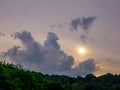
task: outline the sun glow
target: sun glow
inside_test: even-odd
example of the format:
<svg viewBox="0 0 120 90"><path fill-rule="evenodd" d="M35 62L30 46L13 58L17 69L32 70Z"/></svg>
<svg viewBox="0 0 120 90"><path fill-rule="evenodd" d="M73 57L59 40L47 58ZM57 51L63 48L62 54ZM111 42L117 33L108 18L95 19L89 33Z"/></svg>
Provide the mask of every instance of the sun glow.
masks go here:
<svg viewBox="0 0 120 90"><path fill-rule="evenodd" d="M78 49L79 54L84 55L86 53L86 49L82 47Z"/></svg>

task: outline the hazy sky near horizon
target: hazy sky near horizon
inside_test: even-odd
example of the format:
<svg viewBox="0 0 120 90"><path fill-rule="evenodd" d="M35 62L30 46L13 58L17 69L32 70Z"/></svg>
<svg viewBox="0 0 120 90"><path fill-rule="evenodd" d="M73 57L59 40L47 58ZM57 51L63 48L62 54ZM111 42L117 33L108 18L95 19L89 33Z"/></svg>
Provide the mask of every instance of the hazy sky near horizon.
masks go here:
<svg viewBox="0 0 120 90"><path fill-rule="evenodd" d="M120 69L120 34L120 27L120 0L0 0L0 52L6 52L7 50L11 48L15 45L19 45L24 44L17 40L12 38L11 35L12 35L16 32L20 32L25 31L31 32L33 38L43 46L44 46L44 42L48 40L49 42L49 39L46 40L47 36L50 37L50 36L57 37L53 34L49 34L47 35L48 32L52 32L56 34L59 39L58 42L60 46L61 50L65 51L66 58L68 54L69 55L73 55L74 61L83 63L85 60L94 59L95 63L99 66L99 70L92 72L98 75L109 72L111 73L115 73L119 74L120 72L119 67ZM71 22L78 19L83 20L83 16L85 18L90 17L94 17L96 18L89 27L90 28L86 29L82 28L82 24L77 23L78 27L78 31L76 30L70 31L71 26ZM78 53L78 49L83 46L86 50L86 54L82 55ZM86 34L85 31L89 31ZM19 36L16 37L20 38Z"/></svg>

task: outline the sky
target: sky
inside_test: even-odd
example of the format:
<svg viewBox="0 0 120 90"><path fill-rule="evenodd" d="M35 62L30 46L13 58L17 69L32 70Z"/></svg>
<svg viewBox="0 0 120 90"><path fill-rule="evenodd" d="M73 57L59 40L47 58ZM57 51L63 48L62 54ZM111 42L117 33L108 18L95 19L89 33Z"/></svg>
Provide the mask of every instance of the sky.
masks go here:
<svg viewBox="0 0 120 90"><path fill-rule="evenodd" d="M120 0L0 0L0 55L1 61L6 60L6 62L17 64L21 64L25 68L33 70L47 74L63 74L71 76L76 76L78 75L83 76L92 73L96 75L101 75L107 73L119 74L120 72L119 67L120 69L120 34L119 26L120 22ZM84 49L84 53L78 52L81 48Z"/></svg>

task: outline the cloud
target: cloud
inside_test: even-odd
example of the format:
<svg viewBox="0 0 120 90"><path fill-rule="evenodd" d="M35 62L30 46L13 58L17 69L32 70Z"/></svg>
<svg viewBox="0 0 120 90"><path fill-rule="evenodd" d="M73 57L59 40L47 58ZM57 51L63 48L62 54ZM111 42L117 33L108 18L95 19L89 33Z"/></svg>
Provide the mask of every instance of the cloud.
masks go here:
<svg viewBox="0 0 120 90"><path fill-rule="evenodd" d="M94 21L97 17L95 16L91 16L89 17L85 17L73 19L70 23L70 30L75 31L77 31L81 30L80 35L80 40L82 43L86 43L90 40L91 36L90 38L89 33L90 29L89 29L91 25L92 25Z"/></svg>
<svg viewBox="0 0 120 90"><path fill-rule="evenodd" d="M39 43L35 41L31 35L31 33L26 31L24 31L21 33L17 32L13 35L15 39L19 39L24 47L24 48L23 50L21 46L14 46L13 48L9 49L8 50L5 54L6 55L15 63L19 63L23 64L29 62L34 63L38 62L36 63L40 63L42 61L43 57L42 51L42 47Z"/></svg>
<svg viewBox="0 0 120 90"><path fill-rule="evenodd" d="M0 31L0 36L5 36L5 34L1 32Z"/></svg>
<svg viewBox="0 0 120 90"><path fill-rule="evenodd" d="M23 67L28 69L38 71L49 74L57 74L74 75L83 75L95 72L96 70L96 64L95 64L93 59L88 60L84 60L86 61L80 63L79 67L77 68L72 69L72 67L74 63L75 60L74 60L73 56L68 55L62 50L61 49L59 43L57 41L59 40L58 36L54 33L52 32L48 32L48 35L46 40L45 40L43 45L42 46L39 42L35 41L30 32L25 31L21 32L22 33L17 32L13 34L14 39L20 40L23 46L13 46L13 48L8 49L5 53L4 55L10 59L12 63L16 64L20 64L24 66Z"/></svg>
<svg viewBox="0 0 120 90"><path fill-rule="evenodd" d="M81 26L82 30L86 32L86 30L87 32L90 26L91 26L93 22L96 18L96 16L92 16L90 17L85 17L74 19L72 20L70 24L71 30L75 30L78 31Z"/></svg>
<svg viewBox="0 0 120 90"><path fill-rule="evenodd" d="M87 35L83 34L80 36L80 40L84 43L87 43L88 37L87 39Z"/></svg>
<svg viewBox="0 0 120 90"><path fill-rule="evenodd" d="M95 60L93 59L90 59L86 60L80 63L77 69L73 69L73 73L74 71L73 75L80 75L84 76L90 73L98 70L99 68L95 62Z"/></svg>
<svg viewBox="0 0 120 90"><path fill-rule="evenodd" d="M88 42L90 40L91 40L92 37L89 36L90 28L95 20L96 20L97 16L90 16L86 17L79 17L66 22L66 21L62 23L51 24L50 27L52 29L56 28L54 29L58 28L57 29L69 28L71 32L72 31L76 31L80 33L80 41L84 44Z"/></svg>
<svg viewBox="0 0 120 90"><path fill-rule="evenodd" d="M67 22L65 22L61 23L51 24L50 27L51 29L58 28L56 29L61 29L65 28L68 24Z"/></svg>
<svg viewBox="0 0 120 90"><path fill-rule="evenodd" d="M87 74L95 71L100 67L96 66L95 60L93 59L89 59L87 60L86 60L80 63L79 67L82 71L86 71L83 73Z"/></svg>
<svg viewBox="0 0 120 90"><path fill-rule="evenodd" d="M96 20L97 16L90 16L86 17L79 17L71 20L67 22L52 24L50 26L51 29L57 28L58 29L68 28L69 26L70 31L77 31L77 32L81 31L80 34L80 41L84 44L88 42L90 40L91 40L92 37L89 36L90 28L95 20Z"/></svg>
<svg viewBox="0 0 120 90"><path fill-rule="evenodd" d="M57 42L58 38L57 35L52 32L48 32L47 40L44 42L45 47L49 48L53 48L52 47L56 49L60 49L60 46Z"/></svg>
<svg viewBox="0 0 120 90"><path fill-rule="evenodd" d="M53 24L51 25L50 26L51 30L52 29L56 27L56 26L57 25Z"/></svg>
<svg viewBox="0 0 120 90"><path fill-rule="evenodd" d="M90 17L82 17L81 28L82 26L83 30L88 30L90 26L91 26L93 22L96 18L96 16L92 16Z"/></svg>
<svg viewBox="0 0 120 90"><path fill-rule="evenodd" d="M81 24L81 18L76 18L78 19L73 19L70 24L71 28L71 30L75 30L78 31Z"/></svg>

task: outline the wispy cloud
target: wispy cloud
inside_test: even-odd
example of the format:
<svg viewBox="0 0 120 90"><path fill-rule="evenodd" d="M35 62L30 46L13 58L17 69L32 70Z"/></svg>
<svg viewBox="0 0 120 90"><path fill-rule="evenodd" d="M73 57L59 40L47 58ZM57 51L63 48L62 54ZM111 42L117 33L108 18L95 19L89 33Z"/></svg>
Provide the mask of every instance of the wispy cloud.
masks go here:
<svg viewBox="0 0 120 90"><path fill-rule="evenodd" d="M62 23L51 24L50 27L52 29L57 28L61 29L65 27L67 27L65 26L69 24L66 22L64 22Z"/></svg>

